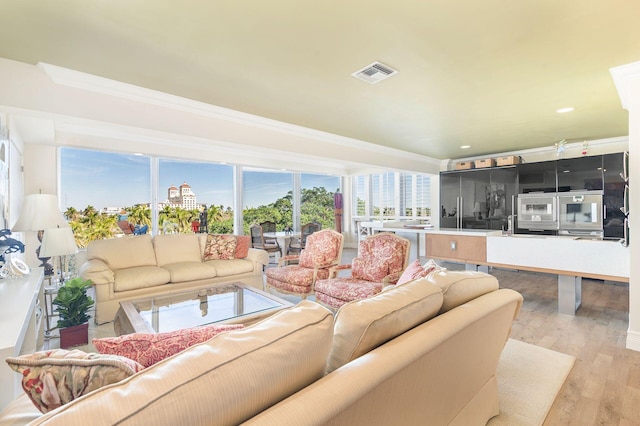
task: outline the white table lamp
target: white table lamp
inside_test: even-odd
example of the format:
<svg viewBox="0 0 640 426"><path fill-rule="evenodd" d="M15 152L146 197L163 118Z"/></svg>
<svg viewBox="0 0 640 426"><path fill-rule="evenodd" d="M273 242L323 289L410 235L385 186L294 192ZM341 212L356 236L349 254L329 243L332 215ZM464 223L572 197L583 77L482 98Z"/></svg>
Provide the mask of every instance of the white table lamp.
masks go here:
<svg viewBox="0 0 640 426"><path fill-rule="evenodd" d="M72 229L68 226L64 227L45 229L40 252L41 257L60 257L61 273L61 284L68 276L68 262L65 256L74 254L78 252ZM54 277L55 275L55 268L54 270ZM54 266L56 263L54 260Z"/></svg>

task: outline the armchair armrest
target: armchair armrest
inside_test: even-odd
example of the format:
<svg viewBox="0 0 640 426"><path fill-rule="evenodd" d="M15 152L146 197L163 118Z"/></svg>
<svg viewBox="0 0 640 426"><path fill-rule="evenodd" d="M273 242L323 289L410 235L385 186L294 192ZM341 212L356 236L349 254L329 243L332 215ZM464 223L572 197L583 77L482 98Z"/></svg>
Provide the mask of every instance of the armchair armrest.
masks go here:
<svg viewBox="0 0 640 426"><path fill-rule="evenodd" d="M286 265L295 261L299 261L299 255L287 255L280 257L280 258L278 262L278 266L281 267Z"/></svg>
<svg viewBox="0 0 640 426"><path fill-rule="evenodd" d="M96 285L101 285L113 283L115 279L114 273L105 262L97 259L92 259L82 264L78 272L81 277L92 281Z"/></svg>
<svg viewBox="0 0 640 426"><path fill-rule="evenodd" d="M400 272L393 273L388 275L383 278L382 283L386 285L389 284L396 284L402 274L402 271Z"/></svg>

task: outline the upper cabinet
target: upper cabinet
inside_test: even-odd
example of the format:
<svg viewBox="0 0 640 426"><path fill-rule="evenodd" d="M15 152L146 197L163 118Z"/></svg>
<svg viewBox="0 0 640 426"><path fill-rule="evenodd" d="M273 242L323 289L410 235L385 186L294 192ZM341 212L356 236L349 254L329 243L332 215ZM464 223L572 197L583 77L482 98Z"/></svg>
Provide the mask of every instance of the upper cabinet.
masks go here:
<svg viewBox="0 0 640 426"><path fill-rule="evenodd" d="M517 165L518 181L518 193L534 193L539 192L544 193L557 192L556 169L556 161L545 161L547 162L527 163Z"/></svg>
<svg viewBox="0 0 640 426"><path fill-rule="evenodd" d="M481 169L453 172L441 172L440 177L440 194L441 208L440 227L445 228L472 229L492 229L497 230L506 229L508 216L513 214L513 210L516 184L516 167L504 167L502 168Z"/></svg>
<svg viewBox="0 0 640 426"><path fill-rule="evenodd" d="M567 159L562 159L557 161L558 192L593 190L603 190L603 156L589 156Z"/></svg>

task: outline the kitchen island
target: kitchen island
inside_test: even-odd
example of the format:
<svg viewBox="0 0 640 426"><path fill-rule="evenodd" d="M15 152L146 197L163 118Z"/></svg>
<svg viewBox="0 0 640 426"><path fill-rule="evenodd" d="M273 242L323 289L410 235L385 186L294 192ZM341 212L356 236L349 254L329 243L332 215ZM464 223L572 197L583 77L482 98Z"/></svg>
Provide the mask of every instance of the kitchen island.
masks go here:
<svg viewBox="0 0 640 426"><path fill-rule="evenodd" d="M504 235L502 231L419 227L414 224L403 226L401 222L373 222L372 232L394 232L410 239L416 250L411 259L421 256L421 239L425 241L425 257L464 264L466 270L477 270L488 272L489 267L494 267L554 274L558 275L558 311L573 316L582 303L581 296L582 278L586 278L622 282L629 282L630 266L630 250L615 240L588 239L571 236L555 236L520 234Z"/></svg>

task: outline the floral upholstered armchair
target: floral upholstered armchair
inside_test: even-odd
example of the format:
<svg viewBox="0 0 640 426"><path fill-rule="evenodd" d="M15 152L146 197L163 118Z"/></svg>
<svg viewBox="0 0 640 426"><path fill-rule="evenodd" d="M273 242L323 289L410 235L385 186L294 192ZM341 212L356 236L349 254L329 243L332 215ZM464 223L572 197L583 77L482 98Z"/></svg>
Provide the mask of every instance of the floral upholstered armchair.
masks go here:
<svg viewBox="0 0 640 426"><path fill-rule="evenodd" d="M360 242L358 255L350 265L339 265L337 271L351 269L351 276L345 277L340 276L333 278L318 280L315 287L316 301L334 310L351 301L369 298L379 293L384 286L396 283L408 265L410 246L410 241L391 233L382 232L369 236Z"/></svg>
<svg viewBox="0 0 640 426"><path fill-rule="evenodd" d="M333 230L326 229L314 233L308 236L305 247L299 255L289 255L281 257L278 268L270 268L266 270L266 281L267 291L274 287L278 292L297 295L304 299L314 293L314 285L318 279L326 279L335 276L334 268L340 263L343 247L343 235ZM297 260L298 264L287 264Z"/></svg>

